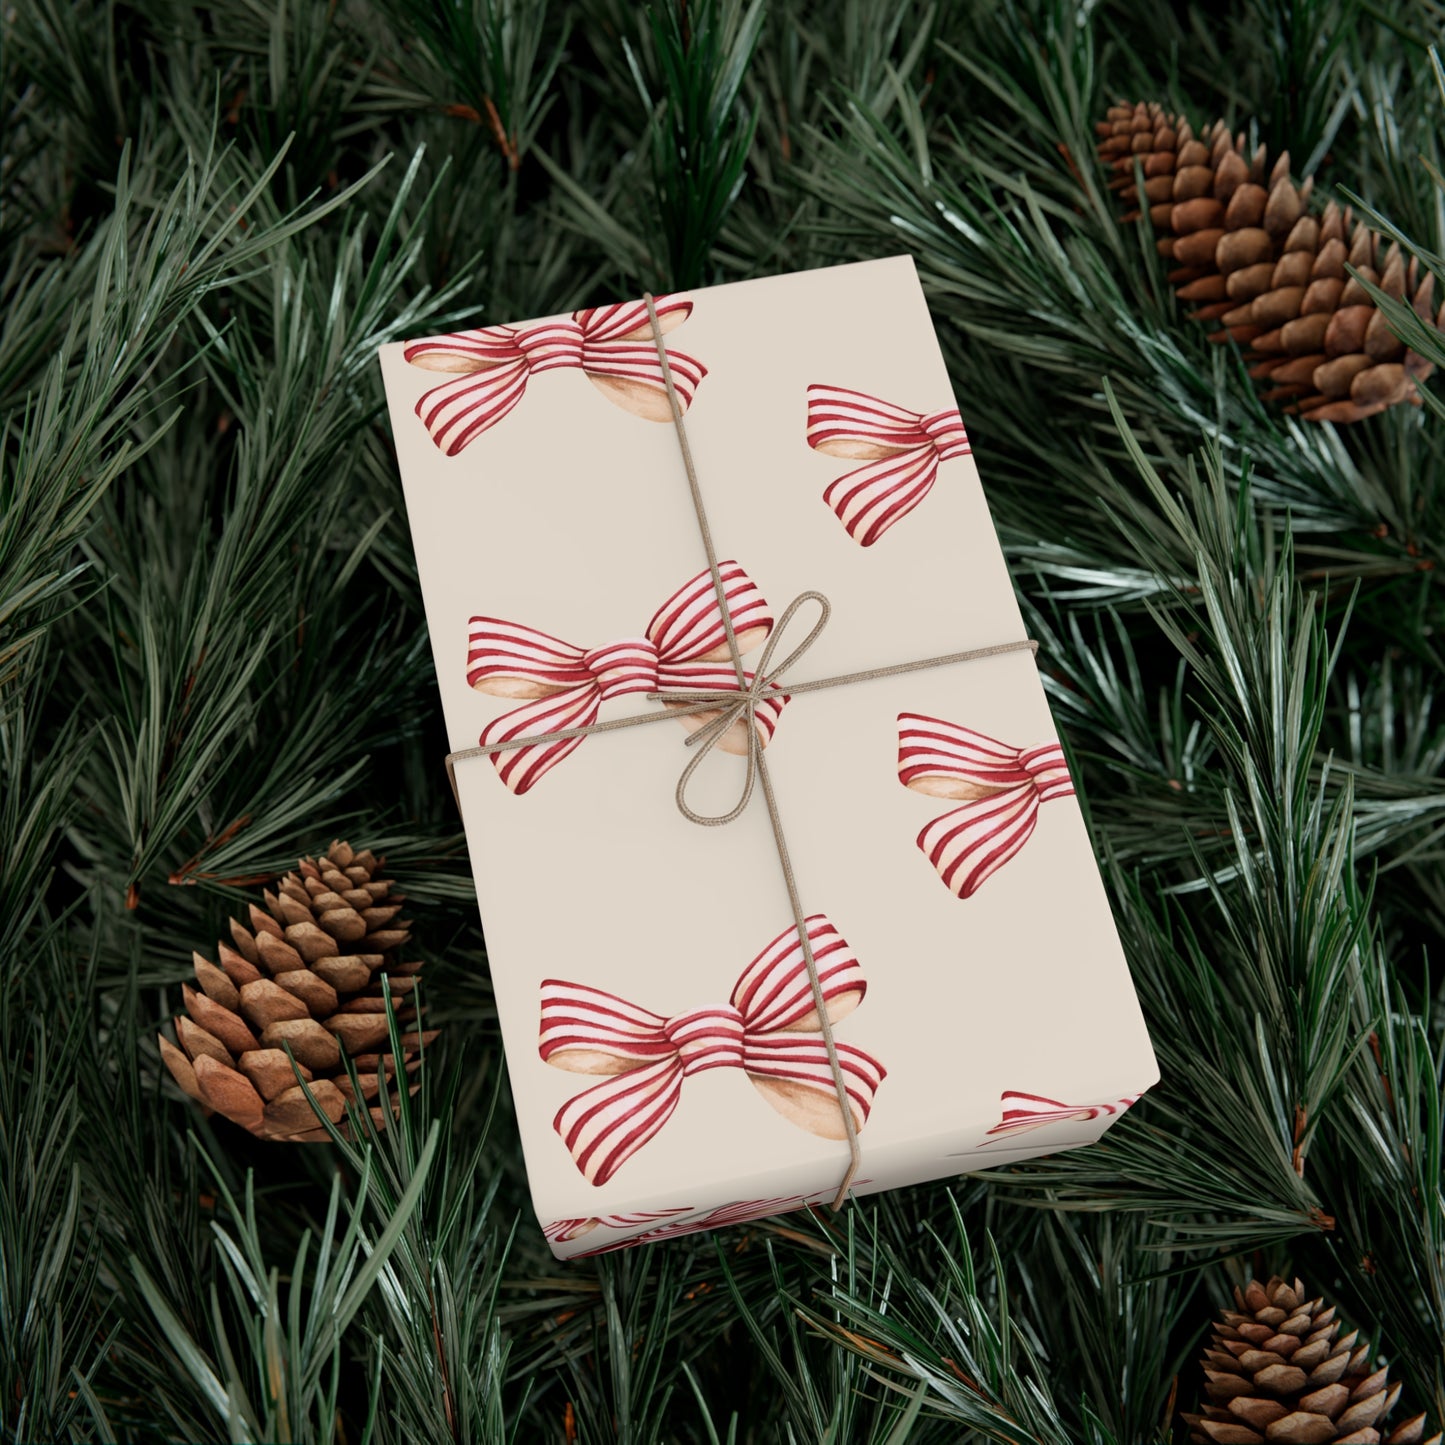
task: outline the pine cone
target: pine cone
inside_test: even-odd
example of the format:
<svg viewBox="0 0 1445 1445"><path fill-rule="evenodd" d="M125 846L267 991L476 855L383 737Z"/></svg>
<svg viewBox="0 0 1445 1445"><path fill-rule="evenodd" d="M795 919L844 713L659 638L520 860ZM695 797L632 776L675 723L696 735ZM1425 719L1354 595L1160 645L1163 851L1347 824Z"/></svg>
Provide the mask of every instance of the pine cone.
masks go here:
<svg viewBox="0 0 1445 1445"><path fill-rule="evenodd" d="M1297 1278L1292 1287L1276 1277L1265 1286L1253 1280L1245 1291L1235 1290L1237 1311L1225 1311L1201 1357L1209 1403L1200 1415L1185 1414L1191 1441L1216 1445L1260 1445L1266 1441L1292 1445L1322 1445L1326 1442L1384 1442L1388 1445L1418 1445L1423 1436L1425 1415L1417 1415L1385 1435L1379 1427L1397 1401L1402 1386L1388 1384L1386 1367L1370 1372L1370 1346L1357 1343L1358 1331L1340 1337L1334 1307L1324 1308L1322 1299L1306 1301L1304 1286ZM1439 1433L1428 1444L1439 1445Z"/></svg>
<svg viewBox="0 0 1445 1445"><path fill-rule="evenodd" d="M1419 265L1343 209L1331 200L1318 217L1306 213L1313 181L1292 182L1287 152L1267 172L1263 145L1246 158L1244 136L1233 137L1219 121L1200 139L1183 119L1143 102L1112 107L1099 127L1099 156L1115 174L1109 188L1134 193L1134 158L1143 163L1143 194L1162 254L1177 263L1169 278L1183 300L1200 303L1192 318L1221 324L1210 339L1243 343L1252 375L1270 385L1264 396L1313 421L1356 421L1400 402L1421 402L1413 382L1431 374L1432 365L1396 338L1359 280L1346 274L1346 262L1393 298L1409 297L1417 315L1437 328L1445 324L1445 310L1433 313L1433 275L1419 276Z"/></svg>
<svg viewBox="0 0 1445 1445"><path fill-rule="evenodd" d="M174 1020L180 1048L161 1036L160 1053L180 1087L193 1098L262 1138L308 1141L329 1138L296 1080L284 1047L288 1045L316 1101L333 1123L340 1121L354 1092L342 1060L342 1046L355 1063L364 1100L377 1097L379 1073L395 1074L396 1057L376 1050L389 1041L381 979L388 978L395 1015L403 1025L413 1022L417 1011L405 1002L422 964L396 962L399 949L408 942L410 921L397 918L404 900L379 873L383 861L336 841L320 861L306 858L281 880L277 893L263 892L268 912L251 904L249 930L233 918L230 927L235 947L219 943L220 967L193 953L198 990L183 986L187 1015ZM435 1032L403 1034L404 1069L416 1068L416 1047L437 1037ZM382 1126L382 1110L372 1106L372 1117Z"/></svg>

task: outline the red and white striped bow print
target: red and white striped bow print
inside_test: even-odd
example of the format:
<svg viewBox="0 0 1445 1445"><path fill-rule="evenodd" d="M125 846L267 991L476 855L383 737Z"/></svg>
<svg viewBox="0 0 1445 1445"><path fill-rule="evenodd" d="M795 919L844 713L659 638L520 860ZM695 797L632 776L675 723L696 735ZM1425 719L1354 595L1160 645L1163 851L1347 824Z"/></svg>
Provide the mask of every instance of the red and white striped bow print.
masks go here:
<svg viewBox="0 0 1445 1445"><path fill-rule="evenodd" d="M632 694L671 690L736 691L738 684L710 571L703 571L683 585L655 612L644 634L588 650L524 625L482 616L471 618L467 678L473 689L502 697L534 699L492 721L480 735L481 746L533 735L541 735L596 723L602 700ZM735 560L718 564L739 652L750 651L767 637L775 622L765 598ZM506 787L520 796L586 740L574 737L492 753L491 759ZM760 738L766 746L788 698L781 692L762 699L754 714ZM740 719L717 744L727 752L746 754L746 722ZM701 711L678 719L692 732L719 715Z"/></svg>
<svg viewBox="0 0 1445 1445"><path fill-rule="evenodd" d="M932 796L965 801L963 806L938 817L921 830L916 841L955 897L966 898L1021 850L1035 829L1039 804L1075 793L1061 747L1056 741L1025 749L1015 748L960 725L918 714L902 713L899 717L899 777L906 787Z"/></svg>
<svg viewBox="0 0 1445 1445"><path fill-rule="evenodd" d="M796 1196L736 1202L687 1219L677 1220L629 1237L575 1253L569 1258L587 1258L624 1249L770 1217L797 1209L810 1202L807 1196ZM826 1197L831 1198L834 1191L829 1190Z"/></svg>
<svg viewBox="0 0 1445 1445"><path fill-rule="evenodd" d="M611 1229L630 1229L693 1212L690 1206L658 1210L579 1218L567 1218L553 1221L543 1227L544 1237L552 1244L573 1242L600 1227ZM630 1244L635 1240L630 1238L622 1243ZM604 1252L598 1249L589 1253Z"/></svg>
<svg viewBox="0 0 1445 1445"><path fill-rule="evenodd" d="M1127 1096L1113 1103L1073 1106L1041 1096L1006 1090L1001 1096L1002 1121L987 1131L990 1136L1009 1136L1065 1121L1086 1121L1123 1113L1137 1101L1139 1096Z"/></svg>
<svg viewBox="0 0 1445 1445"><path fill-rule="evenodd" d="M702 1214L687 1210L663 1211L672 1214L688 1214L692 1217L673 1221L636 1235L573 1254L569 1258L586 1258L635 1246L768 1218L832 1201L837 1191L831 1188L811 1194L732 1202ZM853 1189L872 1183L871 1179L854 1180Z"/></svg>
<svg viewBox="0 0 1445 1445"><path fill-rule="evenodd" d="M542 983L539 1053L544 1062L573 1072L614 1076L574 1097L558 1111L553 1124L589 1183L600 1186L661 1130L678 1106L684 1079L714 1068L741 1068L765 1099L789 1121L823 1138L847 1137L796 924L771 941L743 971L727 1005L713 1005L666 1017L587 985L552 979ZM805 921L830 1024L838 1022L860 1003L867 988L857 958L827 918L818 913ZM862 1129L886 1069L867 1053L849 1044L834 1042L857 1129Z"/></svg>
<svg viewBox="0 0 1445 1445"><path fill-rule="evenodd" d="M939 462L970 454L971 447L957 408L923 415L853 390L813 383L807 387L807 440L811 447L828 455L867 460L868 464L837 479L824 492L824 501L833 509L853 539L869 547L927 496L935 483Z"/></svg>
<svg viewBox="0 0 1445 1445"><path fill-rule="evenodd" d="M423 339L406 345L405 360L424 369L460 375L424 394L414 408L437 446L449 456L456 455L478 435L497 423L519 403L532 376L560 368L579 368L608 399L624 409L651 421L671 421L672 413L645 303L637 301L575 311L570 318L558 318L523 327L500 325ZM667 355L679 404L686 410L707 369L690 355L668 349ZM654 304L663 333L687 320L693 302L662 296Z"/></svg>

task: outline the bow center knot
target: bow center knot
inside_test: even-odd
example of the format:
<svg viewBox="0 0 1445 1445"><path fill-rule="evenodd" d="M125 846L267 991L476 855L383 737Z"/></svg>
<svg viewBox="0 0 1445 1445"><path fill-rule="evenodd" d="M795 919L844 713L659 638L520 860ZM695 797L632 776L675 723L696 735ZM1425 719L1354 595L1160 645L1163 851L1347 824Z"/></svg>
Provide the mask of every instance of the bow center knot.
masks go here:
<svg viewBox="0 0 1445 1445"><path fill-rule="evenodd" d="M943 460L968 453L971 447L959 412L956 408L937 412L923 417L920 421L920 429L927 435Z"/></svg>
<svg viewBox="0 0 1445 1445"><path fill-rule="evenodd" d="M1071 794L1073 787L1061 747L1056 741L1020 751L1019 763L1029 775L1040 796L1041 802Z"/></svg>
<svg viewBox="0 0 1445 1445"><path fill-rule="evenodd" d="M515 344L529 364L529 369L534 373L565 367L580 367L583 362L584 334L580 325L569 317L519 331L515 338Z"/></svg>
<svg viewBox="0 0 1445 1445"><path fill-rule="evenodd" d="M634 693L655 691L659 684L659 650L647 637L632 637L590 650L583 655L583 664L593 676L601 698L605 699Z"/></svg>
<svg viewBox="0 0 1445 1445"><path fill-rule="evenodd" d="M663 1031L680 1059L685 1077L715 1068L743 1067L746 1026L740 1010L730 1005L715 1005L677 1015L663 1023Z"/></svg>

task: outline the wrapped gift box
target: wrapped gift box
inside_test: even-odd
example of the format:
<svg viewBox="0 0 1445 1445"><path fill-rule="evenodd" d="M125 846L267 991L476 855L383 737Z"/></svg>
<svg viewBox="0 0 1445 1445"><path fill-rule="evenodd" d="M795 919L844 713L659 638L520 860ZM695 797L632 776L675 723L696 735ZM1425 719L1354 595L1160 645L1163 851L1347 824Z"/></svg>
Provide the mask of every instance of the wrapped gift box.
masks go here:
<svg viewBox="0 0 1445 1445"><path fill-rule="evenodd" d="M794 597L820 591L832 609L814 644L759 701L754 722L776 798L861 1152L856 1194L977 1170L1094 1141L1158 1075L1034 657L1023 650L790 695L787 686L1025 640L1023 625L911 258L894 258L656 298L656 310L744 667L755 667ZM548 740L458 761L456 775L534 1203L554 1251L565 1258L831 1200L849 1165L839 1094L769 819L758 798L727 826L699 827L679 811L674 794L698 711L644 725ZM638 301L383 347L381 358L452 750L681 709L649 693L738 688L646 306ZM747 720L737 719L689 780L687 802L697 814L726 814L747 772ZM813 626L819 606L805 602L777 644L767 677Z"/></svg>

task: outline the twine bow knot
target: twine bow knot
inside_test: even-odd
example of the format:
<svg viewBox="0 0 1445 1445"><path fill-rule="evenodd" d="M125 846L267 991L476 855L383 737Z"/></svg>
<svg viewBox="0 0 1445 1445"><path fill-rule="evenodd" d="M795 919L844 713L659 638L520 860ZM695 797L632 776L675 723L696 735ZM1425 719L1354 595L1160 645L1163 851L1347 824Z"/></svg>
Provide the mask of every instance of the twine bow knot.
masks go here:
<svg viewBox="0 0 1445 1445"><path fill-rule="evenodd" d="M719 696L731 698L716 715L686 738L686 745L698 749L684 767L676 789L677 807L688 820L704 826L722 826L738 818L752 798L765 738L757 726L760 706L770 710L788 699L786 693L779 694L779 677L799 661L821 634L829 618L832 606L823 594L810 590L799 594L784 611L768 639L755 671L750 676L738 666L738 686L709 692L673 691L650 693L648 699L683 704L715 703ZM725 813L714 815L698 814L685 798L690 780L707 756L725 738L735 736L735 724L745 722L741 732L746 741L747 768L738 802ZM817 602L820 614L808 633L776 668L771 667L772 654L798 611L809 602ZM731 638L731 620L727 624Z"/></svg>

